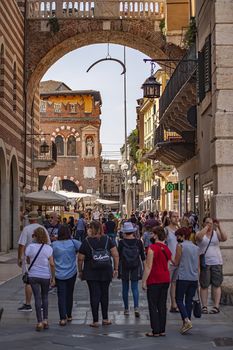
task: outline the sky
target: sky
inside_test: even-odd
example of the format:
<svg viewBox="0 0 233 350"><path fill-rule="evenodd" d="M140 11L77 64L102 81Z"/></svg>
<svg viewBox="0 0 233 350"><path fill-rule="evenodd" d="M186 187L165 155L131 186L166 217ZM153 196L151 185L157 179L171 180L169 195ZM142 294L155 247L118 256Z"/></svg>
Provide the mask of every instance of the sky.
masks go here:
<svg viewBox="0 0 233 350"><path fill-rule="evenodd" d="M95 44L97 45L86 46L73 51L69 53L59 60L47 71L42 80L56 80L61 81L68 85L72 90L96 90L100 91L102 99L102 112L101 117L102 123L100 133L100 139L103 149L102 154L103 158L115 159L120 157L120 148L124 142L124 106L123 81L122 68L120 64L113 61L99 63L86 74L86 70L96 61L107 56L107 44ZM142 91L141 86L145 80L150 74L150 64L143 61L147 56L140 52L130 48L126 48L126 63L127 85L126 91L127 95L127 135L136 127L136 113L137 99L142 97ZM123 46L110 44L109 49L110 56L123 61L124 57L124 51Z"/></svg>

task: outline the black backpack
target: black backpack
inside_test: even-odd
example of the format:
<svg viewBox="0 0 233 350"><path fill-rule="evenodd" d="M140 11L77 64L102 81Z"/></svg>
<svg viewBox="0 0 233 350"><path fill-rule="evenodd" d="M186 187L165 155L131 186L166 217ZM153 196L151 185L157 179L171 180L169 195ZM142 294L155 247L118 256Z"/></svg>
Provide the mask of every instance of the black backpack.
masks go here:
<svg viewBox="0 0 233 350"><path fill-rule="evenodd" d="M132 246L127 244L125 240L122 240L123 247L122 248L122 261L123 267L130 270L138 267L140 263L140 252L137 240L136 243L133 245Z"/></svg>
<svg viewBox="0 0 233 350"><path fill-rule="evenodd" d="M102 269L106 269L107 267L111 266L111 254L109 250L107 248L109 240L109 238L110 237L106 236L106 241L105 246L104 248L100 248L94 249L91 245L87 237L86 239L88 244L91 250L92 255L92 259L91 264L92 262L92 268L96 270Z"/></svg>

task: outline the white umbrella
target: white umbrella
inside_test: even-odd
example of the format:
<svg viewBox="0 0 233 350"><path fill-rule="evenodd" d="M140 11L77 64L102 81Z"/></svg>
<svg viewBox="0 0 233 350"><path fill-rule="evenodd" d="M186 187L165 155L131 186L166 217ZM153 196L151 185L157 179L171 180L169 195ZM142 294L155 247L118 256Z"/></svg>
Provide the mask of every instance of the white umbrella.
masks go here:
<svg viewBox="0 0 233 350"><path fill-rule="evenodd" d="M105 204L107 205L110 204L108 205L113 204L118 204L119 202L120 201L115 201L109 200L99 198L94 202L101 204Z"/></svg>
<svg viewBox="0 0 233 350"><path fill-rule="evenodd" d="M41 190L41 191L29 193L25 195L25 200L35 205L44 205L61 206L65 206L67 202L67 198L55 192L48 190Z"/></svg>
<svg viewBox="0 0 233 350"><path fill-rule="evenodd" d="M83 198L92 197L95 195L84 193L69 192L62 190L58 191L56 191L56 193L66 197L69 199L78 199Z"/></svg>

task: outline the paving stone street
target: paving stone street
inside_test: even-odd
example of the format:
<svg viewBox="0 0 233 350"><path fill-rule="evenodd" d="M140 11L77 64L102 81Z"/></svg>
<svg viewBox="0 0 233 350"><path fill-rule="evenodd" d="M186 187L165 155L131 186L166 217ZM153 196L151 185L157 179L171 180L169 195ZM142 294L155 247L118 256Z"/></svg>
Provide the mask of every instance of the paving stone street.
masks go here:
<svg viewBox="0 0 233 350"><path fill-rule="evenodd" d="M121 282L114 279L110 289L110 319L114 322L111 326L92 329L88 325L91 321L91 316L88 291L85 283L77 280L74 297L73 322L65 327L59 327L58 322L57 296L54 290L49 295L49 315L50 329L42 332L35 332L34 327L36 323L35 312L26 313L18 312L17 309L24 300L23 286L20 275L0 285L0 305L5 308L0 326L0 349L15 350L20 349L29 350L54 350L78 349L83 350L98 350L106 347L112 350L129 349L170 349L188 349L197 350L222 349L233 349L233 306L222 306L220 314L216 315L205 315L200 319L193 319L193 328L188 334L183 336L178 333L181 323L179 314L168 314L167 331L167 336L158 338L145 338L145 332L150 331L146 295L140 288L141 315L140 319L135 319L132 308L130 316L124 316L121 295ZM7 263L14 266L14 258ZM0 269L4 264L0 264Z"/></svg>

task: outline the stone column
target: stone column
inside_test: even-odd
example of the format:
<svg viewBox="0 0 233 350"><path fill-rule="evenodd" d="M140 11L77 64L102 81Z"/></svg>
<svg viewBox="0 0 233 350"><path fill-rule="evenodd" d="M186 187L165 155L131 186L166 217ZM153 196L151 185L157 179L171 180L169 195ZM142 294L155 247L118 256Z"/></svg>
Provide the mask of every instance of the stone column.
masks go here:
<svg viewBox="0 0 233 350"><path fill-rule="evenodd" d="M222 244L222 251L224 258L224 273L233 276L233 256L232 252L233 248L233 186L232 182L233 176L233 53L233 2L229 0L216 0L215 3L213 24L211 24L212 30L212 115L213 121L212 125L211 150L211 164L213 171L214 194L213 201L213 215L220 220L222 227L228 232L228 241Z"/></svg>

